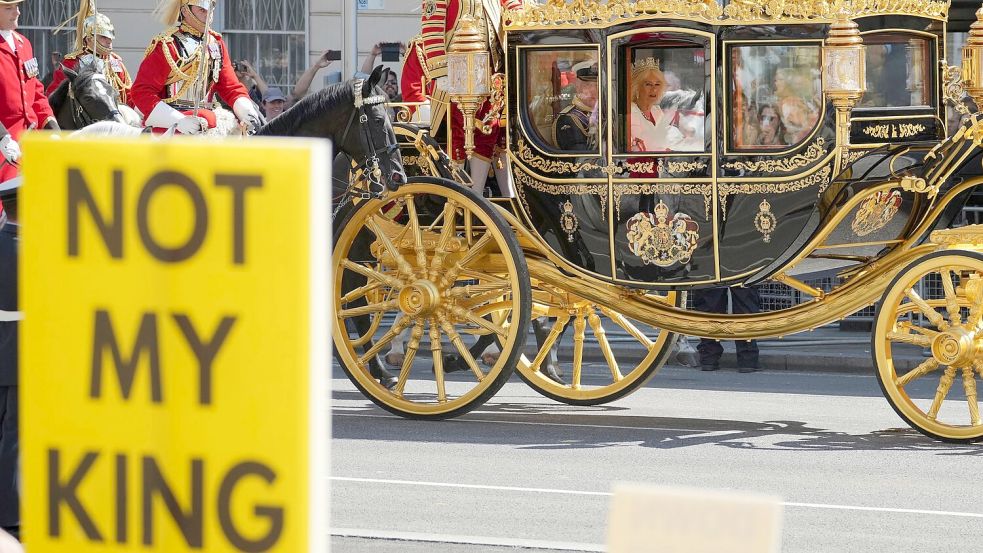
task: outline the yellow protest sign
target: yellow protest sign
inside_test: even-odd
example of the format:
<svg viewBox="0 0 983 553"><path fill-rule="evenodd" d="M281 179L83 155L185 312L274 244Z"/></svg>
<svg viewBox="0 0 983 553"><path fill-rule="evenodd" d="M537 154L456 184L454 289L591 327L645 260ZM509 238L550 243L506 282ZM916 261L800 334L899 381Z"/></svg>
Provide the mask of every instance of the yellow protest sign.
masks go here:
<svg viewBox="0 0 983 553"><path fill-rule="evenodd" d="M225 143L190 140L56 141L43 137L24 140L24 185L21 192L21 381L24 537L35 552L180 551L324 551L327 547L327 380L328 362L329 146L321 141L250 139Z"/></svg>

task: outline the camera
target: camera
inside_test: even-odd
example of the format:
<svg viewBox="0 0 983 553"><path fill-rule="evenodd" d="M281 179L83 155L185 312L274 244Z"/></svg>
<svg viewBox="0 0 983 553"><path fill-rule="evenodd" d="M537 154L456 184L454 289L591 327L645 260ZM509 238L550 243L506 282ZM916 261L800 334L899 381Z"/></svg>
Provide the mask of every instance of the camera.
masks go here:
<svg viewBox="0 0 983 553"><path fill-rule="evenodd" d="M247 71L246 65L242 62L238 61L234 61L233 64L234 71L238 73L243 73Z"/></svg>
<svg viewBox="0 0 983 553"><path fill-rule="evenodd" d="M339 61L341 58L341 50L328 50L325 56L325 60L330 61Z"/></svg>
<svg viewBox="0 0 983 553"><path fill-rule="evenodd" d="M386 62L398 62L400 59L400 44L395 42L380 43L381 51L381 61Z"/></svg>

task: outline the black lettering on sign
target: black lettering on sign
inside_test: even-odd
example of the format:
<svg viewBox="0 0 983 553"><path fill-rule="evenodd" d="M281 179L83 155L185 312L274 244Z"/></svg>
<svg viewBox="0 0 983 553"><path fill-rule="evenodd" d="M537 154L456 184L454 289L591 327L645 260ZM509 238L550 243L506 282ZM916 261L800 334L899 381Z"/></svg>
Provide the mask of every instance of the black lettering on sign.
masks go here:
<svg viewBox="0 0 983 553"><path fill-rule="evenodd" d="M210 405L212 400L212 364L219 350L224 343L237 318L227 316L222 319L210 340L206 343L202 342L189 317L182 314L175 314L173 317L198 361L199 371L199 404L204 405Z"/></svg>
<svg viewBox="0 0 983 553"><path fill-rule="evenodd" d="M159 495L182 534L187 544L192 548L203 548L203 477L204 467L202 459L191 459L191 479L190 504L187 512L181 508L171 488L164 479L156 460L152 457L145 456L142 460L142 478L143 482L142 505L143 544L149 546L154 545L153 512L153 496Z"/></svg>
<svg viewBox="0 0 983 553"><path fill-rule="evenodd" d="M109 313L104 310L97 310L95 314L95 325L92 354L92 366L90 386L90 397L96 399L102 396L102 374L104 350L109 349L112 355L123 399L129 399L137 367L142 353L146 352L149 362L151 393L151 400L155 403L162 403L162 395L160 365L160 355L157 330L157 316L151 312L143 314L135 342L128 359L124 359L120 349Z"/></svg>
<svg viewBox="0 0 983 553"><path fill-rule="evenodd" d="M72 473L67 482L63 483L60 477L61 469L61 462L60 451L56 449L48 449L48 535L54 537L59 537L61 533L60 507L64 503L78 522L86 536L89 540L99 542L104 541L102 535L77 496L78 487L98 457L98 453L93 451L87 452Z"/></svg>
<svg viewBox="0 0 983 553"><path fill-rule="evenodd" d="M241 265L245 263L245 192L250 188L262 188L262 177L257 175L235 175L217 174L215 181L216 186L227 186L232 190L233 196L232 210L233 214L233 264Z"/></svg>
<svg viewBox="0 0 983 553"><path fill-rule="evenodd" d="M68 171L68 257L76 257L80 255L80 212L81 204L85 205L111 257L116 258L121 258L123 254L123 176L121 171L114 171L112 189L113 195L111 220L107 220L97 206L88 184L81 172L71 167Z"/></svg>
<svg viewBox="0 0 983 553"><path fill-rule="evenodd" d="M166 171L155 175L145 184L138 199L137 212L138 231L144 246L151 255L160 261L174 263L184 261L194 256L201 247L207 234L208 224L208 210L203 194L197 184L188 176L178 172ZM167 186L174 186L184 191L191 200L194 211L193 230L185 243L176 247L168 247L160 244L150 231L149 206L154 194L160 189Z"/></svg>
<svg viewBox="0 0 983 553"><path fill-rule="evenodd" d="M121 454L117 454L115 459L116 497L116 542L122 544L126 544L128 537L128 522L127 518L128 510L128 480L127 459L125 455Z"/></svg>
<svg viewBox="0 0 983 553"><path fill-rule="evenodd" d="M257 476L268 484L272 484L276 478L276 474L271 468L264 464L252 461L237 463L226 475L221 482L218 497L218 511L219 521L224 534L230 543L239 550L248 553L267 551L277 543L281 536L284 524L284 509L280 506L258 505L254 507L255 516L269 519L269 529L266 534L255 539L250 539L242 534L232 518L232 496L239 481L248 476Z"/></svg>

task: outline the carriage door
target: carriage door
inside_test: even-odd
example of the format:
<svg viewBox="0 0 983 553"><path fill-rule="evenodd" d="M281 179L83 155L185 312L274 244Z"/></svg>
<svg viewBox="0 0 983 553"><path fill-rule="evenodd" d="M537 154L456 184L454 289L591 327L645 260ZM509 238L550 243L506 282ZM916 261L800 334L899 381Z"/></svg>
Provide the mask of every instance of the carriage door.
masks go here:
<svg viewBox="0 0 983 553"><path fill-rule="evenodd" d="M610 171L612 272L619 281L676 284L689 284L713 281L719 277L716 257L713 199L715 168L714 115L713 111L714 37L711 33L669 28L646 28L610 35L608 42L607 162L618 171Z"/></svg>

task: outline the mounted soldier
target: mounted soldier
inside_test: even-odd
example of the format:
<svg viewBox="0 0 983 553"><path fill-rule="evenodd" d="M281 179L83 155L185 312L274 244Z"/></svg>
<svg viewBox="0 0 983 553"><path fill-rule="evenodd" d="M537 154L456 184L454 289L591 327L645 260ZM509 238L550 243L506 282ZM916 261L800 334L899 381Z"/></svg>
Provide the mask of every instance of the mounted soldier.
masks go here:
<svg viewBox="0 0 983 553"><path fill-rule="evenodd" d="M235 74L226 45L220 34L210 29L215 4L213 0L163 0L155 11L170 29L152 39L133 85L131 97L133 105L144 117L146 126L164 130L174 127L180 134L198 134L217 127L219 119L215 114L220 111L226 113L215 100L216 95L233 108L234 113L239 122L249 128L258 128L263 122L262 116Z"/></svg>
<svg viewBox="0 0 983 553"><path fill-rule="evenodd" d="M502 10L520 8L523 0L424 0L422 6L422 20L423 54L426 61L426 70L430 77L435 80L436 88L433 93L434 103L432 107L433 129L437 128L445 113L441 106L447 105L447 52L453 38L459 29L461 20L466 17L474 18L480 32L486 39L490 55L491 74L504 72L505 63L502 45ZM498 121L491 121L492 130L491 134L475 133L475 150L470 159L470 173L473 189L481 195L494 157L500 156L499 163L495 163L496 178L503 193L512 189L508 160L500 151L504 143L504 133ZM457 106L452 106L450 135L452 148L450 153L453 160L463 163L466 157L465 149L464 118ZM487 100L474 116L480 120L493 108Z"/></svg>
<svg viewBox="0 0 983 553"><path fill-rule="evenodd" d="M75 45L75 50L64 57L61 67L56 68L53 78L45 93L50 97L67 77L62 67L78 72L81 64L91 64L97 59L102 61L103 72L118 94L120 104L129 104L129 99L132 80L121 57L112 51L115 38L115 31L112 21L106 16L97 12L94 0L82 0L82 4L74 18L77 23Z"/></svg>

